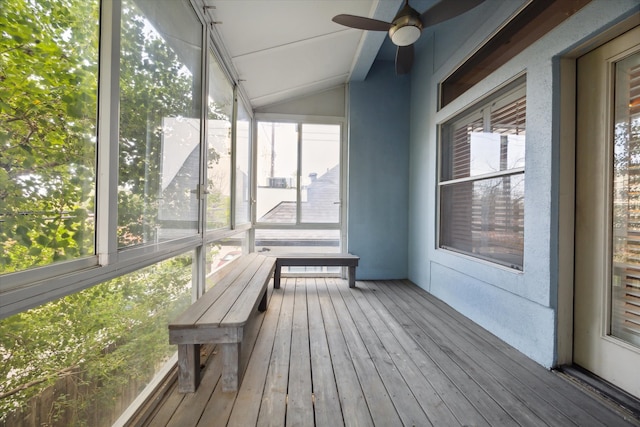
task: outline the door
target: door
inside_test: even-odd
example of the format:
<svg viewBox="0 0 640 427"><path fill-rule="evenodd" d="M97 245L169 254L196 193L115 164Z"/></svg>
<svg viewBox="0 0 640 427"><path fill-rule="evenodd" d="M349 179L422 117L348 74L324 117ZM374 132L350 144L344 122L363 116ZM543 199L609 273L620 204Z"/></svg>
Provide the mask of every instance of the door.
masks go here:
<svg viewBox="0 0 640 427"><path fill-rule="evenodd" d="M640 26L632 30L578 59L576 177L576 220L574 338L574 362L635 396L640 398L640 43Z"/></svg>

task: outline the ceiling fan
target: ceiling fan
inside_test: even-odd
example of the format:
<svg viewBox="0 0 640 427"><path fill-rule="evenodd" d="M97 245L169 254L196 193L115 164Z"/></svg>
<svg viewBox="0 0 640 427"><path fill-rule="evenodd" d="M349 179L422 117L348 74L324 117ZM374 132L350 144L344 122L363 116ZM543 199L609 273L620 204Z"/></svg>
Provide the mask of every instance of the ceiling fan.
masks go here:
<svg viewBox="0 0 640 427"><path fill-rule="evenodd" d="M345 14L340 14L333 17L332 21L345 26L358 29L376 31L388 31L391 41L398 46L396 54L396 74L405 74L409 72L413 63L414 55L413 45L419 38L423 29L459 15L475 7L485 0L457 0L441 1L421 14L410 6L408 0L405 0L405 5L394 18L391 23L375 19Z"/></svg>

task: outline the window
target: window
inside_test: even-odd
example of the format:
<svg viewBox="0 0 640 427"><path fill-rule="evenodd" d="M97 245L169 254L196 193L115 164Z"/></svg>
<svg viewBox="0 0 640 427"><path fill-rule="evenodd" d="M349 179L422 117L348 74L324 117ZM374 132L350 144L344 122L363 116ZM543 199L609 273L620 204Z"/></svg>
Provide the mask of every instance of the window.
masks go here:
<svg viewBox="0 0 640 427"><path fill-rule="evenodd" d="M190 1L164 0L0 0L0 295L0 413L9 424L112 425L118 416L127 417L127 406L148 395L158 379L167 372L175 348L166 341L167 323L182 311L220 269L248 250L250 221L251 113L240 106L235 114L233 85L213 53L203 51L203 38L212 34ZM237 129L238 153L232 157L233 123ZM232 217L244 227L232 231Z"/></svg>
<svg viewBox="0 0 640 427"><path fill-rule="evenodd" d="M206 290L212 287L219 282L221 277L218 273L225 267L242 255L248 253L248 232L241 232L226 238L221 239L206 246L206 265L205 269L206 279Z"/></svg>
<svg viewBox="0 0 640 427"><path fill-rule="evenodd" d="M236 195L235 200L235 225L249 224L251 220L250 192L251 188L250 174L251 168L251 117L242 102L238 102L236 123L235 180Z"/></svg>
<svg viewBox="0 0 640 427"><path fill-rule="evenodd" d="M258 222L273 223L338 223L340 219L340 125L258 122L258 199L257 214Z"/></svg>
<svg viewBox="0 0 640 427"><path fill-rule="evenodd" d="M258 159L257 222L296 224L297 220L297 205L298 125L293 123L258 122L258 147L257 151Z"/></svg>
<svg viewBox="0 0 640 427"><path fill-rule="evenodd" d="M201 80L201 25L188 4L167 0L154 2L149 0L124 0L122 6L122 19L120 63L120 119L118 217L118 247L151 244L197 234L199 209L198 188L200 174Z"/></svg>
<svg viewBox="0 0 640 427"><path fill-rule="evenodd" d="M341 136L342 126L339 124L257 121L257 193L255 245L257 251L286 251L341 252L341 191L342 183L341 158Z"/></svg>
<svg viewBox="0 0 640 427"><path fill-rule="evenodd" d="M336 125L310 124L302 124L301 177L301 187L303 191L303 199L301 204L300 221L306 223L339 223L340 217L340 126Z"/></svg>
<svg viewBox="0 0 640 427"><path fill-rule="evenodd" d="M207 158L207 206L206 210L207 220L207 229L219 229L230 225L231 200L230 196L231 186L231 145L232 141L231 120L233 113L233 88L212 52L209 52L209 74L208 78L209 86L207 120L207 145L208 149Z"/></svg>
<svg viewBox="0 0 640 427"><path fill-rule="evenodd" d="M489 99L459 115L442 126L441 141L441 163L439 184L440 194L440 222L439 247L463 253L521 270L523 266L524 229L525 127L526 100L524 82L520 80L512 85Z"/></svg>
<svg viewBox="0 0 640 427"><path fill-rule="evenodd" d="M640 208L640 195L637 190L640 186L640 96L640 52L615 63L615 70L614 134L613 193L613 248L612 285L611 306L611 334L640 347L640 261L638 257L640 246L640 227L638 223Z"/></svg>
<svg viewBox="0 0 640 427"><path fill-rule="evenodd" d="M5 0L0 8L0 25L2 36L0 48L0 274L20 271L57 262L89 256L95 253L94 223L95 219L95 178L99 11L99 1L53 1L45 2Z"/></svg>

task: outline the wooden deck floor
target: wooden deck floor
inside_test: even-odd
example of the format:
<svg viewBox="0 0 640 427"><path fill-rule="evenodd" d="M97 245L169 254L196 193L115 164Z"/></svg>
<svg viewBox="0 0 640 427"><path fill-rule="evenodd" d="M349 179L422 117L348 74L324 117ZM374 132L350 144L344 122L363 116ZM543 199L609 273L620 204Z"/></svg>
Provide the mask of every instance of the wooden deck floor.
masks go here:
<svg viewBox="0 0 640 427"><path fill-rule="evenodd" d="M268 311L261 315L259 334L239 393L223 393L219 387L220 369L215 354L208 360L199 389L193 394L179 394L173 387L142 424L154 426L374 426L598 426L640 425L637 420L537 364L408 281L376 282L358 282L356 289L349 289L346 281L338 279L287 278L280 289L273 291Z"/></svg>

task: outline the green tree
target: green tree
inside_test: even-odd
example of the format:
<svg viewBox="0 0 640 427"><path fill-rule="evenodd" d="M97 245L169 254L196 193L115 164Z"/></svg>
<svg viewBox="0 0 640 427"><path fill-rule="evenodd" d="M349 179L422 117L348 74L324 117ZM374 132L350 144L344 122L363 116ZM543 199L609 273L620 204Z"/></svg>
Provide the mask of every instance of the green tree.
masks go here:
<svg viewBox="0 0 640 427"><path fill-rule="evenodd" d="M83 409L97 404L108 409L126 384L134 380L140 383L148 382L158 365L176 350L166 340L166 324L190 303L191 258L186 256L160 263L142 270L113 280L0 321L0 382L0 416L20 406L62 377L69 376L78 384L100 385L88 395L67 403L76 414L78 424L82 424Z"/></svg>
<svg viewBox="0 0 640 427"><path fill-rule="evenodd" d="M8 272L93 253L93 229L96 114L98 2L67 0L51 2L30 2L22 0L3 0L0 10L0 33L4 34L0 49L0 195L0 242L2 249L0 272Z"/></svg>

